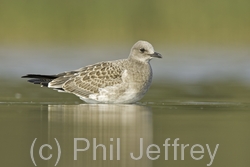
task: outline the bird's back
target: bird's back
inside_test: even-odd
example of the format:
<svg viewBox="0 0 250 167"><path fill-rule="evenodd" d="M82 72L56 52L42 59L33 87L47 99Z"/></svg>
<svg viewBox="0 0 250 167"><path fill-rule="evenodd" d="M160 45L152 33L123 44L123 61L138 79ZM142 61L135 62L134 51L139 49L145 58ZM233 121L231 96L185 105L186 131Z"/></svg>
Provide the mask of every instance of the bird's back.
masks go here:
<svg viewBox="0 0 250 167"><path fill-rule="evenodd" d="M132 103L137 101L141 99L147 91L151 84L152 78L152 71L151 67L149 63L153 57L161 58L161 55L159 53L155 52L153 46L149 43L145 41L139 41L132 47L128 58L126 59L112 61L102 62L87 66L73 71L65 72L55 75L45 75L29 74L22 77L27 78L33 78L27 81L51 88L61 91L72 93L78 96L83 100L87 102L106 103Z"/></svg>

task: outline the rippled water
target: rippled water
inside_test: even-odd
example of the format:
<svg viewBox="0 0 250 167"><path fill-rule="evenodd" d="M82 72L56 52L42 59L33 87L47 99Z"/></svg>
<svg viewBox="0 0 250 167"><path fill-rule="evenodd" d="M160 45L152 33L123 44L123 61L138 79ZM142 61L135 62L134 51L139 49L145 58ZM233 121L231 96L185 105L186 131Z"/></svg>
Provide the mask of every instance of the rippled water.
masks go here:
<svg viewBox="0 0 250 167"><path fill-rule="evenodd" d="M225 166L229 167L242 166L249 166L250 144L250 135L249 131L250 123L250 106L249 101L250 97L249 49L241 50L182 50L167 50L156 49L163 54L163 60L153 60L152 64L154 72L153 84L146 96L139 102L131 105L85 104L73 95L58 92L30 84L20 78L25 73L41 73L52 74L67 70L72 70L98 61L109 60L126 57L128 53L124 51L124 56L117 51L105 50L105 57L92 56L104 54L102 49L64 49L60 48L48 49L26 49L0 48L1 59L0 64L1 75L0 84L0 154L2 166L57 166L61 167L78 166L89 166L93 167L106 166L110 167L125 166L135 167L183 166L187 167L202 166Z"/></svg>
<svg viewBox="0 0 250 167"><path fill-rule="evenodd" d="M249 89L238 86L229 86L229 88L221 86L189 86L153 85L144 99L138 103L130 105L96 104L84 104L72 95L60 93L33 85L25 86L9 86L2 90L6 95L1 97L0 108L1 150L1 165L6 166L48 166L56 165L61 167L76 166L137 166L147 167L168 166L233 166L248 166L250 162L249 157L250 121L250 106L248 102ZM171 145L167 147L162 145L166 142ZM180 146L173 147L175 141ZM51 157L50 159L44 161L41 157L45 159ZM233 92L226 94L228 90Z"/></svg>

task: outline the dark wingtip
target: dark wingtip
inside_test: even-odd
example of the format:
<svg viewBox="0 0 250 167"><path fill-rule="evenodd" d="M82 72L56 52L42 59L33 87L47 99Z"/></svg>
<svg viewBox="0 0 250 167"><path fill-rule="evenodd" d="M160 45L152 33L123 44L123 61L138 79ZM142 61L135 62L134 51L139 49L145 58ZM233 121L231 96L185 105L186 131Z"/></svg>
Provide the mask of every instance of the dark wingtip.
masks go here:
<svg viewBox="0 0 250 167"><path fill-rule="evenodd" d="M28 78L28 75L24 75L26 76L21 76L21 78Z"/></svg>
<svg viewBox="0 0 250 167"><path fill-rule="evenodd" d="M20 77L23 78L33 78L39 76L39 74L27 74L23 76Z"/></svg>
<svg viewBox="0 0 250 167"><path fill-rule="evenodd" d="M34 74L28 74L20 77L23 78L37 78L50 79L54 79L58 77L57 75L48 75Z"/></svg>
<svg viewBox="0 0 250 167"><path fill-rule="evenodd" d="M50 82L54 79L58 77L57 75L48 75L32 74L28 74L20 77L23 78L32 78L27 80L27 81L34 84L39 84L43 86L48 87L49 82Z"/></svg>

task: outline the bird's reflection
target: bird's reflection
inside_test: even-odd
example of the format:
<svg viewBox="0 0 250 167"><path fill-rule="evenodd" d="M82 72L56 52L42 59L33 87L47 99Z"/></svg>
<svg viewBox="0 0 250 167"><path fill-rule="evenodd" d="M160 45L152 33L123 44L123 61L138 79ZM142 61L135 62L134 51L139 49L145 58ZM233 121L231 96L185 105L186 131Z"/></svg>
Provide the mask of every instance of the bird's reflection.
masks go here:
<svg viewBox="0 0 250 167"><path fill-rule="evenodd" d="M152 116L151 110L149 107L137 105L97 104L84 104L80 105L48 105L49 127L49 140L51 141L57 138L62 148L62 157L58 165L63 166L110 166L108 167L117 166L140 166L147 167L152 166L150 161L147 157L145 151L147 146L153 143ZM78 138L77 146L79 149L83 149L87 147L87 139L89 142L89 148L85 151L81 151L77 152L77 160L74 160L74 139ZM133 160L130 153L133 153L134 157L140 157L140 138L143 138L143 156L138 160ZM103 154L106 153L106 160L104 160ZM96 160L94 160L95 154L94 156L96 150ZM96 141L96 145L94 145L94 138ZM94 147L99 144L103 146ZM106 151L102 148L105 147Z"/></svg>

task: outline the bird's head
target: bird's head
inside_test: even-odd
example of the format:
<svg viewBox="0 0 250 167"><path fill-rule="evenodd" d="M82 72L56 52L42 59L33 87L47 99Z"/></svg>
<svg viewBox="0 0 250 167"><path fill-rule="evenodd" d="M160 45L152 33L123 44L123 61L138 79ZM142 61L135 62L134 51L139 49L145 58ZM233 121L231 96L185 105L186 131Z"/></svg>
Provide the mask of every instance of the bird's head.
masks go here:
<svg viewBox="0 0 250 167"><path fill-rule="evenodd" d="M135 43L131 49L130 56L129 54L129 59L133 59L138 60L142 62L147 62L151 60L151 59L155 57L158 58L162 58L161 54L156 52L155 52L153 47L149 42L145 41L139 41Z"/></svg>

